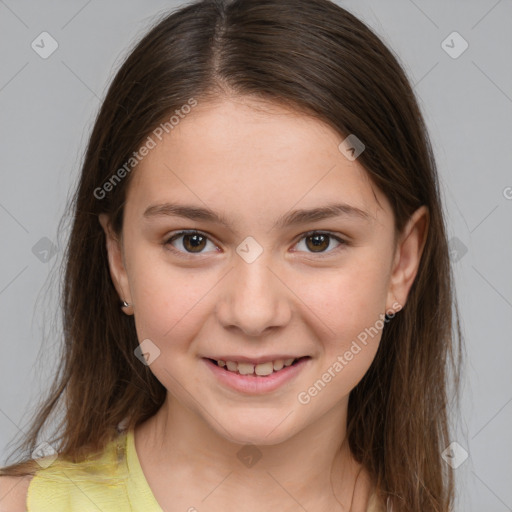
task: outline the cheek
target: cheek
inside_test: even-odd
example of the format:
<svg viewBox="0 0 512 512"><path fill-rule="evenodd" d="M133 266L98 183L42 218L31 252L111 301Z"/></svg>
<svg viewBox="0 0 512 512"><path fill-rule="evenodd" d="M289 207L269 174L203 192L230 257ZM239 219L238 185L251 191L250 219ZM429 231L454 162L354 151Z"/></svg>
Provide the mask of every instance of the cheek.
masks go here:
<svg viewBox="0 0 512 512"><path fill-rule="evenodd" d="M330 281L325 287L323 298L317 302L317 306L311 308L318 312L321 319L316 321L318 336L321 328L323 335L318 338L320 342L318 348L319 365L314 378L309 381L297 398L300 404L308 403L317 396L322 396L314 402L321 412L325 412L343 397L347 397L364 376L373 362L379 346L384 325L383 306L385 299L384 286L379 287L375 279L364 282L355 280L353 276ZM329 328L323 328L325 323Z"/></svg>
<svg viewBox="0 0 512 512"><path fill-rule="evenodd" d="M324 353L326 368L337 362L339 356L345 356L343 372L348 381L358 380L370 365L376 353L382 332L388 285L388 277L381 263L369 259L340 269L320 281L313 282L304 292L305 302L316 314L316 323L322 330L323 335L320 339Z"/></svg>
<svg viewBox="0 0 512 512"><path fill-rule="evenodd" d="M388 288L389 277L380 263L359 261L360 262L348 265L318 279L312 280L306 289L303 289L305 301L317 314L320 319L330 328L329 332L331 336L341 332L347 332L371 326L379 318L379 314L384 312Z"/></svg>
<svg viewBox="0 0 512 512"><path fill-rule="evenodd" d="M136 324L141 336L163 340L181 324L184 319L193 318L201 308L195 308L210 287L207 276L196 271L176 268L169 264L162 253L158 249L154 251L147 251L133 254L130 267L130 287L136 307Z"/></svg>

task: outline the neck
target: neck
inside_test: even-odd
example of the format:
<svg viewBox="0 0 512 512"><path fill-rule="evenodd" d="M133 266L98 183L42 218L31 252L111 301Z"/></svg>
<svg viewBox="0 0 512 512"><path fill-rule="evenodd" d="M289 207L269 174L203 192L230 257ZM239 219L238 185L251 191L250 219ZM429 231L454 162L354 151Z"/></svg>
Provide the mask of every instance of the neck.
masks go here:
<svg viewBox="0 0 512 512"><path fill-rule="evenodd" d="M172 399L168 398L155 415L135 429L135 444L142 468L158 502L162 505L166 502L176 505L176 495L186 496L183 510L195 510L190 504L210 510L226 510L226 504L240 504L234 509L252 510L249 504L254 503L254 511L278 506L280 510L309 510L353 510L355 483L361 468L353 458L346 442L346 418L348 401L343 401L319 420L279 444L267 445L246 445L230 441L218 433L194 413ZM356 500L366 504L368 489L365 485L359 496Z"/></svg>

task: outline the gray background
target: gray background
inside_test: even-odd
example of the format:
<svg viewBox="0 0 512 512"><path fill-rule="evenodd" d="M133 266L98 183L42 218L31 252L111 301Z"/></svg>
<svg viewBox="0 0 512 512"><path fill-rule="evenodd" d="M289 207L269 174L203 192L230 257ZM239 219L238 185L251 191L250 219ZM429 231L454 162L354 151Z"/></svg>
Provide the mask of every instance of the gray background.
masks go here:
<svg viewBox="0 0 512 512"><path fill-rule="evenodd" d="M456 510L497 512L512 511L512 343L512 271L512 182L512 4L511 0L435 1L417 0L357 1L338 2L371 26L395 52L413 83L431 134L442 183L467 352L461 416L454 419L454 440L470 454L457 469L459 504ZM66 232L57 237L57 228L73 185L94 117L107 86L128 48L144 33L156 14L181 3L173 1L30 1L0 0L0 133L1 153L0 222L2 250L0 254L0 308L2 333L0 367L0 464L7 455L8 443L25 428L30 408L56 368L57 333L42 329L57 312L56 278ZM58 50L43 60L30 45L45 30L58 42ZM470 46L456 59L447 54L462 49L461 40L446 37L457 30ZM44 294L44 286L50 286L50 293Z"/></svg>

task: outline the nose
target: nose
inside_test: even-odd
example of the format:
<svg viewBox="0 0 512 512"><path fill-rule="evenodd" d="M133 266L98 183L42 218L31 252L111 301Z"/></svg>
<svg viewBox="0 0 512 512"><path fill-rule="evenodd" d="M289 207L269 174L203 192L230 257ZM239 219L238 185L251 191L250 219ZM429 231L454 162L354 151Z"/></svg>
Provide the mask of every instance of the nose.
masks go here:
<svg viewBox="0 0 512 512"><path fill-rule="evenodd" d="M276 265L272 265L264 252L255 261L248 263L236 255L234 266L223 281L224 282L216 308L217 317L222 325L227 329L238 329L248 336L255 337L260 336L264 333L286 325L291 317L291 297L292 293L287 287Z"/></svg>

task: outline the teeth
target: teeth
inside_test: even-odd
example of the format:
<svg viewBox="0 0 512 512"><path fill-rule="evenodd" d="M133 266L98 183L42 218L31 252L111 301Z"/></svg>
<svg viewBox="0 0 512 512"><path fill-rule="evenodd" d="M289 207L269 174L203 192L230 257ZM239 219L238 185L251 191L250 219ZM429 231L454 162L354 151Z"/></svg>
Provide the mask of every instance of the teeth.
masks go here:
<svg viewBox="0 0 512 512"><path fill-rule="evenodd" d="M238 369L238 363L231 361L227 361L227 369L230 371L236 372Z"/></svg>
<svg viewBox="0 0 512 512"><path fill-rule="evenodd" d="M254 365L250 363L238 363L238 372L243 375L249 375L254 373Z"/></svg>
<svg viewBox="0 0 512 512"><path fill-rule="evenodd" d="M267 376L282 369L284 367L291 366L295 359L296 358L290 358L285 360L279 359L281 360L269 361L264 363L260 363L255 365L251 363L230 361L217 360L218 367L225 367L228 371L237 372L242 375L250 375Z"/></svg>
<svg viewBox="0 0 512 512"><path fill-rule="evenodd" d="M273 369L274 371L278 371L282 369L284 366L284 361L282 360L275 360L273 364Z"/></svg>
<svg viewBox="0 0 512 512"><path fill-rule="evenodd" d="M270 362L262 363L256 365L255 367L255 371L256 375L263 376L269 375L274 372L273 364L271 361Z"/></svg>

